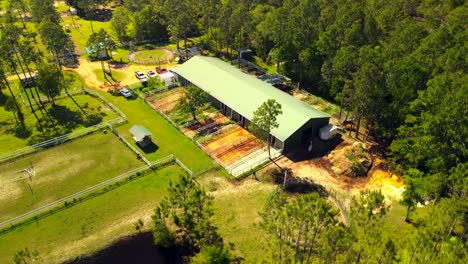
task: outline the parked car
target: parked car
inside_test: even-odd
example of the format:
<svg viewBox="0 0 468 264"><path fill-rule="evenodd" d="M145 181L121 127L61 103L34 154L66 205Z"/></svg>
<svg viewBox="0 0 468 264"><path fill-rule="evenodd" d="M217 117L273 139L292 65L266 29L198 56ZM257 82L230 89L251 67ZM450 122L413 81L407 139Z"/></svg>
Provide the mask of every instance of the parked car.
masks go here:
<svg viewBox="0 0 468 264"><path fill-rule="evenodd" d="M135 77L139 79L145 78L146 77L144 73L140 71L136 71L135 73Z"/></svg>
<svg viewBox="0 0 468 264"><path fill-rule="evenodd" d="M151 70L147 70L147 75L149 78L153 78L157 77L156 73L155 72Z"/></svg>
<svg viewBox="0 0 468 264"><path fill-rule="evenodd" d="M132 96L132 95L131 91L125 88L123 89L121 89L120 92L125 98L128 98Z"/></svg>
<svg viewBox="0 0 468 264"><path fill-rule="evenodd" d="M158 74L162 74L167 72L169 71L165 68L158 66L157 68L156 66L156 71Z"/></svg>

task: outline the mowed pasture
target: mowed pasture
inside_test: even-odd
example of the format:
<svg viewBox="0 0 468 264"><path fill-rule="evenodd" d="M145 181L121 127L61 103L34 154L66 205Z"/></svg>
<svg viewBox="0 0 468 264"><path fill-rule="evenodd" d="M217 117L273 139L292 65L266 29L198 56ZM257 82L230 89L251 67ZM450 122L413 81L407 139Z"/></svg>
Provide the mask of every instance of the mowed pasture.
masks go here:
<svg viewBox="0 0 468 264"><path fill-rule="evenodd" d="M135 232L134 224L139 218L143 219L145 228L151 228L151 215L165 194L170 181L176 180L178 175L185 172L179 166L171 165L129 182L117 188L90 199L83 201L47 217L41 219L34 223L28 224L0 236L0 263L10 263L17 252L27 247L38 252L44 263L62 263L68 260L72 260L81 255L87 255L99 250L112 243L115 239Z"/></svg>
<svg viewBox="0 0 468 264"><path fill-rule="evenodd" d="M16 135L17 127L13 113L6 110L0 106L0 156L14 151L40 142L94 125L98 123L108 121L116 118L119 116L112 111L110 107L93 96L82 93L75 93L70 96L63 94L60 98L56 99L56 105L48 104L46 107L48 118L44 117L41 111L37 110L36 112L45 131L45 136L41 131L36 118L29 110L27 103L23 104L20 100L18 101L25 117L25 123L26 129L30 132L29 136Z"/></svg>
<svg viewBox="0 0 468 264"><path fill-rule="evenodd" d="M145 164L137 159L135 154L131 151L113 134L109 132L89 135L55 147L37 152L20 159L0 165L0 221L4 221L16 216L20 215L101 182ZM33 165L35 174L32 180L27 179L17 180L27 177L26 173L19 171Z"/></svg>

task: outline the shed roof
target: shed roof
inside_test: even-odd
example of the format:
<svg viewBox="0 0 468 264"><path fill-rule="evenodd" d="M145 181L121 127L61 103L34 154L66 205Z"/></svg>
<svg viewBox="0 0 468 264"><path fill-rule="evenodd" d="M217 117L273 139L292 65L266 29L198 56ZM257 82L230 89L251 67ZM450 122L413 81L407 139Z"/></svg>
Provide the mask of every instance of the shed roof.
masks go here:
<svg viewBox="0 0 468 264"><path fill-rule="evenodd" d="M176 67L171 70L207 92L214 97L246 118L252 120L254 111L264 102L270 99L275 99L282 107L282 114L277 117L279 127L272 130L271 134L283 142L302 126L311 119L320 118L330 118L328 114L316 109L294 97L254 77L244 73L237 68L217 58L199 56L195 56L183 64Z"/></svg>
<svg viewBox="0 0 468 264"><path fill-rule="evenodd" d="M147 130L144 126L140 125L134 125L129 130L133 137L137 142L144 140L145 137L148 136L152 136L151 132Z"/></svg>

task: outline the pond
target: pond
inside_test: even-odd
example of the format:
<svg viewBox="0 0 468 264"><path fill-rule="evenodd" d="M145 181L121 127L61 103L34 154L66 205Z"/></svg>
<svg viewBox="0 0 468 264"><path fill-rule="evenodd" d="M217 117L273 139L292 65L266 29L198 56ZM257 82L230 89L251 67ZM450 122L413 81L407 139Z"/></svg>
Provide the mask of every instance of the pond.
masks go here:
<svg viewBox="0 0 468 264"><path fill-rule="evenodd" d="M73 260L66 262L68 264L82 264L97 263L106 264L132 263L147 264L151 263L166 264L171 264L176 263L175 253L168 250L154 246L153 241L153 237L151 232L144 232L138 234L120 239L109 246L91 255L79 257Z"/></svg>

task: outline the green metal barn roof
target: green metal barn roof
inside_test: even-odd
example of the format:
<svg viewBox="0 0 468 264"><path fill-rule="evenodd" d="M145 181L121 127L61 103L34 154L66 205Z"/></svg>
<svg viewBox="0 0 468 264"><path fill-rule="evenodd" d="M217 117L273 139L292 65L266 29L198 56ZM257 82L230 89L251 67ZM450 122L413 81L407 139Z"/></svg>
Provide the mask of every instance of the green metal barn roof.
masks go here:
<svg viewBox="0 0 468 264"><path fill-rule="evenodd" d="M254 77L244 73L236 67L216 58L199 56L195 56L183 64L176 67L171 70L207 92L214 97L246 118L252 120L254 111L264 102L269 99L274 99L281 104L283 114L276 117L280 127L273 130L271 134L283 142L308 121L315 118L330 118L328 114L316 109L294 97Z"/></svg>

